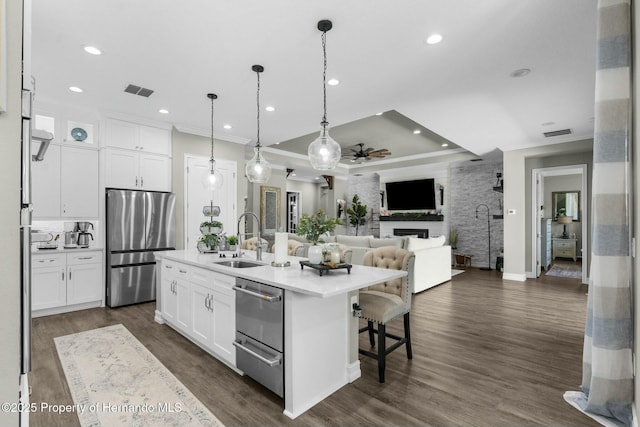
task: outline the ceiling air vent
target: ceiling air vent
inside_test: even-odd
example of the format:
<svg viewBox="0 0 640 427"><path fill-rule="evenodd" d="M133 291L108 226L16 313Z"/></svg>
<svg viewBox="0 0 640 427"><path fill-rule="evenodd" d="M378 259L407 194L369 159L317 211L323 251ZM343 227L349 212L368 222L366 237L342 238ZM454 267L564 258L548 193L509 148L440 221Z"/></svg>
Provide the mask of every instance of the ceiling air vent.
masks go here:
<svg viewBox="0 0 640 427"><path fill-rule="evenodd" d="M564 129L555 131L548 132L544 132L543 135L547 138L559 136L564 135L568 135L572 134L572 133L571 129Z"/></svg>
<svg viewBox="0 0 640 427"><path fill-rule="evenodd" d="M124 92L133 94L145 97L149 97L154 91L150 89L140 87L135 85L130 84L125 88Z"/></svg>

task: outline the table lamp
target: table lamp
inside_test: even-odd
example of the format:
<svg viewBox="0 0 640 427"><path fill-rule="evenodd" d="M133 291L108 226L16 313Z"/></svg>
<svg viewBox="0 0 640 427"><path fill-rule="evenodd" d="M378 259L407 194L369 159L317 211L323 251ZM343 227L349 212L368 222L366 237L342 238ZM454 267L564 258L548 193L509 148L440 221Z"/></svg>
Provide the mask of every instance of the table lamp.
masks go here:
<svg viewBox="0 0 640 427"><path fill-rule="evenodd" d="M573 221L572 217L568 216L558 216L558 223L564 225L564 228L562 238L567 239L568 237L566 226L568 224L572 223Z"/></svg>

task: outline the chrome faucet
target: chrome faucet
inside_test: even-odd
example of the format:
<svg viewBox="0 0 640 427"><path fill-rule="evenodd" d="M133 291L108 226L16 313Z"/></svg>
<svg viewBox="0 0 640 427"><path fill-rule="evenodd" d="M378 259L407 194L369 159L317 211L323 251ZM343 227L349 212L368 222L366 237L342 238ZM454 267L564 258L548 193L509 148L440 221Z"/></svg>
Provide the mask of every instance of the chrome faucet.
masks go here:
<svg viewBox="0 0 640 427"><path fill-rule="evenodd" d="M236 251L237 256L240 257L244 254L241 250L241 240L240 225L241 221L245 216L249 215L253 216L256 220L258 228L257 229L257 234L258 244L256 250L257 261L262 261L262 241L260 231L261 226L260 221L258 217L255 213L251 212L245 212L239 216L237 226L237 237L238 239Z"/></svg>

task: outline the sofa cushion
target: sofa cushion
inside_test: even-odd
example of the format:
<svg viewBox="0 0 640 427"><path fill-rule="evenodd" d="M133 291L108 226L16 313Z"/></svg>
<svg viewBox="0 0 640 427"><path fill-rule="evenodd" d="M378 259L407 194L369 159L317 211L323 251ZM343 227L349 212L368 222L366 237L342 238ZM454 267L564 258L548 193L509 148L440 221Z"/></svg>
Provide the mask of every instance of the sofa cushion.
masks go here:
<svg viewBox="0 0 640 427"><path fill-rule="evenodd" d="M369 246L372 248L377 248L387 246L393 246L401 248L404 248L404 238L400 237L393 238L369 238Z"/></svg>
<svg viewBox="0 0 640 427"><path fill-rule="evenodd" d="M370 238L373 238L373 236L355 236L337 235L336 238L336 242L352 247L370 247L369 242Z"/></svg>
<svg viewBox="0 0 640 427"><path fill-rule="evenodd" d="M445 242L445 236L440 236L436 237L433 237L425 239L419 238L409 238L408 247L406 248L410 251L413 251L421 249L439 247L443 246Z"/></svg>

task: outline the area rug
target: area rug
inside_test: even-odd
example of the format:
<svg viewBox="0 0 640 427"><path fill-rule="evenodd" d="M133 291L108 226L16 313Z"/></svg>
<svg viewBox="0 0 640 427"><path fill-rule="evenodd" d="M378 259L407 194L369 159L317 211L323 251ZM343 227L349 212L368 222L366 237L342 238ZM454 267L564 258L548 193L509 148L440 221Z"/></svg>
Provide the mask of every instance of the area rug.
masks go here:
<svg viewBox="0 0 640 427"><path fill-rule="evenodd" d="M72 410L77 413L81 426L140 426L224 426L172 373L170 373L122 324L111 326L55 338L56 347L74 402Z"/></svg>
<svg viewBox="0 0 640 427"><path fill-rule="evenodd" d="M550 276L569 278L580 279L582 278L582 268L581 264L553 264L550 270L545 273L545 275Z"/></svg>

